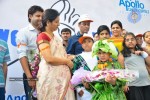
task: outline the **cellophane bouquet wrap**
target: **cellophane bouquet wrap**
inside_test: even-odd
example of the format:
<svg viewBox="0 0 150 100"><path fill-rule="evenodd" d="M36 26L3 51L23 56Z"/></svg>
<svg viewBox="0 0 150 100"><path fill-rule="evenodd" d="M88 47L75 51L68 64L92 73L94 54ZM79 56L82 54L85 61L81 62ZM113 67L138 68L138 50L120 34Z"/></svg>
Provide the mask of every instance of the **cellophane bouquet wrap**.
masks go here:
<svg viewBox="0 0 150 100"><path fill-rule="evenodd" d="M40 56L40 54L36 53L35 52L34 57L30 63L29 64L32 76L34 77L32 78L36 78L39 68L39 64L41 59Z"/></svg>
<svg viewBox="0 0 150 100"><path fill-rule="evenodd" d="M133 81L139 77L139 75L138 71L129 70L125 69L106 69L94 71L87 71L82 68L84 67L82 67L80 68L74 72L73 77L72 75L71 83L75 86L82 83L82 79L83 79L88 82L99 81L99 82L104 81L104 80L108 73L109 74L113 76L116 76L117 78L118 79L122 81L130 82Z"/></svg>
<svg viewBox="0 0 150 100"><path fill-rule="evenodd" d="M73 84L74 86L78 86L77 85L82 83L82 79L85 78L86 75L90 73L90 71L84 70L82 66L81 68L80 68L74 72L74 73L71 80L71 84Z"/></svg>
<svg viewBox="0 0 150 100"><path fill-rule="evenodd" d="M137 77L138 79L139 75L138 71L129 70L125 69L103 69L105 70L94 71L89 73L84 77L87 82L99 81L103 81L104 78L105 80L106 75L109 74L110 76L114 76L118 78L116 79L123 80L129 82L134 81Z"/></svg>

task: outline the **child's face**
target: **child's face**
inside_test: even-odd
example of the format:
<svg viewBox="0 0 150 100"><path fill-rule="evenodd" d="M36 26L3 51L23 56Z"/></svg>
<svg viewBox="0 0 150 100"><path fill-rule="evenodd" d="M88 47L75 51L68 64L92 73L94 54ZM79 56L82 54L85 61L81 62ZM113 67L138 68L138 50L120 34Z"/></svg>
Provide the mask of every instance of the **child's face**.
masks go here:
<svg viewBox="0 0 150 100"><path fill-rule="evenodd" d="M138 45L142 46L143 41L142 38L143 37L136 37L137 43Z"/></svg>
<svg viewBox="0 0 150 100"><path fill-rule="evenodd" d="M147 32L145 35L144 39L146 44L150 44L150 32Z"/></svg>
<svg viewBox="0 0 150 100"><path fill-rule="evenodd" d="M108 61L110 57L110 53L102 52L104 51L99 51L98 54L99 59L103 62L104 62Z"/></svg>
<svg viewBox="0 0 150 100"><path fill-rule="evenodd" d="M136 48L135 47L137 43L135 38L131 35L127 35L125 39L125 45L130 49Z"/></svg>
<svg viewBox="0 0 150 100"><path fill-rule="evenodd" d="M100 40L105 39L111 38L110 37L109 32L107 30L103 30L102 33L101 31L99 35L100 39Z"/></svg>
<svg viewBox="0 0 150 100"><path fill-rule="evenodd" d="M124 36L127 32L124 28L124 31L123 29L121 34L124 38Z"/></svg>
<svg viewBox="0 0 150 100"><path fill-rule="evenodd" d="M84 50L84 51L88 52L92 51L93 41L91 38L85 38L82 43L82 47Z"/></svg>

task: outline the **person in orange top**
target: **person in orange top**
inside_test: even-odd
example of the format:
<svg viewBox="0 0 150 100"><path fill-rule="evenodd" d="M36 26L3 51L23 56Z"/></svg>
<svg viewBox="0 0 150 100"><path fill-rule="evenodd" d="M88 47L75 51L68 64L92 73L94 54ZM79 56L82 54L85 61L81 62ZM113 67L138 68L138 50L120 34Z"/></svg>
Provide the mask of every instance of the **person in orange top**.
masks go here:
<svg viewBox="0 0 150 100"><path fill-rule="evenodd" d="M116 20L112 22L111 25L112 36L109 40L113 41L114 45L118 48L119 52L123 49L122 43L123 41L123 37L121 36L122 30L123 29L122 24L119 20Z"/></svg>

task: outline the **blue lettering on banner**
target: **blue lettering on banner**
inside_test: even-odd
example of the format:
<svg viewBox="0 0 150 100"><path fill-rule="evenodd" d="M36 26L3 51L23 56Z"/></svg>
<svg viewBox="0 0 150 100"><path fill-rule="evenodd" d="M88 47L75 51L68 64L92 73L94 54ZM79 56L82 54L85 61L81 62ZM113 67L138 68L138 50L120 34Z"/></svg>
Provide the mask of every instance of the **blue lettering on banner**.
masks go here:
<svg viewBox="0 0 150 100"><path fill-rule="evenodd" d="M14 46L16 46L16 40L15 42L17 32L19 31L17 30L12 30L12 31L8 29L0 29L0 39L1 39L7 42L8 40L9 33L11 36L11 44Z"/></svg>
<svg viewBox="0 0 150 100"><path fill-rule="evenodd" d="M0 29L0 39L1 39L7 42L9 33L9 29L4 29L6 30Z"/></svg>
<svg viewBox="0 0 150 100"><path fill-rule="evenodd" d="M146 10L145 7L144 3L143 3L138 0L120 0L119 5L120 6L124 6L126 9L126 11L132 11L130 10L135 9L139 10L140 13L145 13L149 14L149 10Z"/></svg>
<svg viewBox="0 0 150 100"><path fill-rule="evenodd" d="M129 22L134 23L134 24L140 21L142 17L142 13L149 14L149 10L146 10L145 7L144 3L140 2L140 0L120 0L119 5L120 6L126 7L125 8L125 10L129 12L129 14L127 18Z"/></svg>
<svg viewBox="0 0 150 100"><path fill-rule="evenodd" d="M24 95L20 96L16 96L8 95L7 100L26 100L26 96Z"/></svg>
<svg viewBox="0 0 150 100"><path fill-rule="evenodd" d="M18 30L13 30L11 33L11 44L14 46L16 46L16 32L17 34Z"/></svg>

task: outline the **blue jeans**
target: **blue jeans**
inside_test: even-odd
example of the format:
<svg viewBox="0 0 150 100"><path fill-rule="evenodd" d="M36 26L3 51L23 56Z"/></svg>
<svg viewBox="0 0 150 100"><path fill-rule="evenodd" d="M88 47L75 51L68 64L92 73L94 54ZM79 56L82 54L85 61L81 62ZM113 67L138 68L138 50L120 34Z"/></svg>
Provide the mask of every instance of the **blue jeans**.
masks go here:
<svg viewBox="0 0 150 100"><path fill-rule="evenodd" d="M5 88L4 87L0 87L0 100L5 100Z"/></svg>
<svg viewBox="0 0 150 100"><path fill-rule="evenodd" d="M37 100L37 98L34 98L32 95L32 99L30 97L29 93L31 92L32 88L28 85L28 81L26 80L23 81L24 87L26 98L26 100L32 100ZM23 75L23 79L27 79L26 74L25 76L25 72Z"/></svg>

